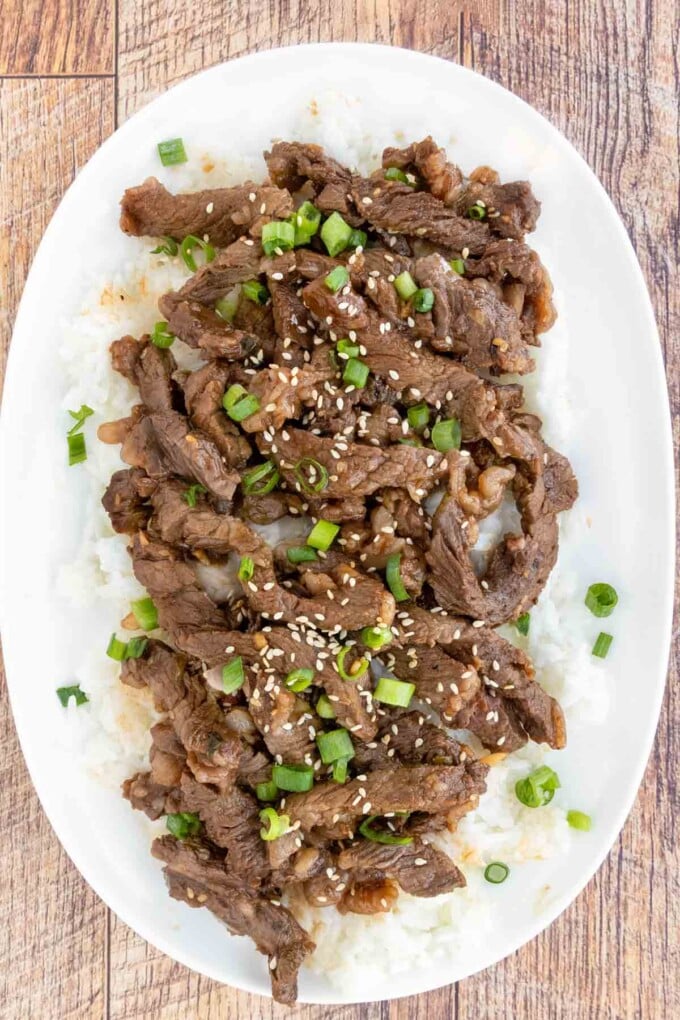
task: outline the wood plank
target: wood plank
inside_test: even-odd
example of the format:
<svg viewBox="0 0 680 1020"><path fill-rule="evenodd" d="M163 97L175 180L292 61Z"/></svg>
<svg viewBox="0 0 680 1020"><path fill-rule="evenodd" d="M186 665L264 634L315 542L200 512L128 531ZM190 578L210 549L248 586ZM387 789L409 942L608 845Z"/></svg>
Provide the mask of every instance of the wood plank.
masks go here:
<svg viewBox="0 0 680 1020"><path fill-rule="evenodd" d="M0 10L2 18L2 32L0 36L0 75L40 75L113 74L115 69L114 42L115 0L51 0L47 3L42 0L3 0Z"/></svg>
<svg viewBox="0 0 680 1020"><path fill-rule="evenodd" d="M3 751L0 761L0 815L3 819L3 838L0 842L0 869L3 875L3 894L0 898L0 1016L9 1019L43 1016L86 1018L105 1015L106 908L87 886L62 849L40 807L15 736L3 675L0 679L0 730L3 734ZM30 261L55 206L76 172L113 128L113 83L109 81L4 81L0 81L0 341L3 371L13 318Z"/></svg>

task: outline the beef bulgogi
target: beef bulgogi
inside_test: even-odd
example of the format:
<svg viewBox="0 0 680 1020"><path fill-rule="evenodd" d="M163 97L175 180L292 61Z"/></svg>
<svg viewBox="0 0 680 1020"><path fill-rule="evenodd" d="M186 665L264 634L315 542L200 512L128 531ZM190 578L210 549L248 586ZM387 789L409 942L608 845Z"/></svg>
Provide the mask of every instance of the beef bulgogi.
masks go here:
<svg viewBox="0 0 680 1020"><path fill-rule="evenodd" d="M140 390L129 418L101 427L101 439L120 443L125 468L115 473L102 500L115 530L129 536L134 574L147 591L154 636L131 643L121 674L124 684L148 689L163 720L153 727L150 769L127 780L123 795L153 820L166 815L169 834L154 841L152 854L163 863L170 894L193 907L206 906L236 934L249 935L268 958L274 997L287 1004L296 999L298 968L315 946L282 900L301 897L314 907L366 914L390 911L400 892L432 897L466 884L461 871L431 840L439 830L454 828L485 792L488 764L460 736L499 757L531 740L562 748L566 739L563 711L536 681L531 660L493 628L522 616L534 605L557 558L558 514L572 505L578 489L568 462L542 440L540 420L522 410L522 387L498 376L532 372L531 350L554 321L549 275L524 239L541 210L527 182L500 183L496 172L481 166L466 178L430 137L403 149L385 149L381 168L364 178L309 144L278 142L265 156L270 178L264 182L174 196L153 178L125 192L120 225L127 234L165 238L167 252L203 248L205 259L180 290L160 298L164 319L149 337L125 337L111 344L112 365ZM522 530L503 536L482 566L472 554L482 521L510 499L515 502ZM237 571L232 595L218 604L202 585L201 568L229 564ZM205 364L191 373L179 371L169 347L175 340L193 347ZM301 538L267 542L259 526L297 520Z"/></svg>

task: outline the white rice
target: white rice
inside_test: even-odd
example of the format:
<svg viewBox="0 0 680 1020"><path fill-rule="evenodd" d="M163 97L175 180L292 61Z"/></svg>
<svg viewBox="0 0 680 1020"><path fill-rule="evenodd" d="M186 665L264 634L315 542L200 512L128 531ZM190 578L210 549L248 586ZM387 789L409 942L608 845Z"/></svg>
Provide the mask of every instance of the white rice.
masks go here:
<svg viewBox="0 0 680 1020"><path fill-rule="evenodd" d="M418 899L402 894L393 913L372 918L294 905L299 917L319 945L308 965L348 991L378 968L387 972L472 954L488 929L496 889L482 879L485 864L500 859L512 867L569 853L572 837L559 791L552 804L537 811L524 808L514 795L514 783L547 758L554 764L557 756L532 743L490 769L489 788L477 810L465 817L454 834L441 839L466 874L468 888L432 899ZM109 342L127 332L139 337L158 320L157 297L185 281L187 273L180 260L149 254L149 239L129 240L129 259L114 278L99 282L85 298L81 314L65 325L61 349L67 385L63 409L89 404L97 413L86 425L89 455L82 468L89 476L87 524L77 560L63 567L58 578L60 594L77 604L91 604L94 597L106 605L113 631L128 613L130 601L143 594L131 571L126 537L114 534L99 499L113 471L120 468L119 449L96 442L96 425L126 415L138 396L130 385L110 368ZM505 636L525 648L535 663L538 679L563 705L570 733L605 718L608 703L606 674L592 659L582 597L568 564L569 552L581 544L587 522L578 506L561 519L561 558L532 614L529 638L521 638L513 627L504 628ZM118 666L96 649L86 650L74 673L91 700L81 708L69 705L62 739L82 748L82 761L102 782L115 786L148 763L149 727L157 718L147 694L121 687ZM377 120L353 101L334 95L317 99L317 108L303 111L297 137L320 142L339 158L364 170L373 167L384 145L423 135L423 126L403 124L403 131L373 130ZM569 424L574 411L564 387L568 331L563 304L557 296L560 317L539 353L537 373L524 382L528 406L542 416L547 440L569 454ZM262 160L228 162L213 155L214 170L197 176L189 167L180 168L174 178L178 190L263 176ZM216 595L224 588L225 576L203 571L203 582ZM172 353L189 368L193 354L176 343Z"/></svg>

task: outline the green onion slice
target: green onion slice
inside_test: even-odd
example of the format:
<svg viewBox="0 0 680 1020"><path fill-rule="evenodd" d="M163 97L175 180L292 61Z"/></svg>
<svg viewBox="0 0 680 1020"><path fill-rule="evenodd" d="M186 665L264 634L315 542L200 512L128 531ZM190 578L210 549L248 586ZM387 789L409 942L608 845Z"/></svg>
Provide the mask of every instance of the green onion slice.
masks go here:
<svg viewBox="0 0 680 1020"><path fill-rule="evenodd" d="M247 556L241 558L238 570L238 576L239 580L246 582L253 578L255 566L253 559Z"/></svg>
<svg viewBox="0 0 680 1020"><path fill-rule="evenodd" d="M158 616L156 607L153 601L149 596L141 599L132 601L131 608L137 622L140 628L147 631L153 630L158 627Z"/></svg>
<svg viewBox="0 0 680 1020"><path fill-rule="evenodd" d="M160 159L163 166L170 166L187 162L187 157L182 137L169 140L157 143L157 148Z"/></svg>
<svg viewBox="0 0 680 1020"><path fill-rule="evenodd" d="M345 338L338 341L336 348L338 356L344 360L351 358L357 358L360 353L360 346Z"/></svg>
<svg viewBox="0 0 680 1020"><path fill-rule="evenodd" d="M571 827L581 831L590 831L592 824L592 820L589 815L577 810L569 810L567 813L567 822Z"/></svg>
<svg viewBox="0 0 680 1020"><path fill-rule="evenodd" d="M68 413L73 420L74 418L74 423L67 433L68 437L77 432L83 425L86 419L94 414L94 410L90 407L88 405L82 404L78 411L69 410Z"/></svg>
<svg viewBox="0 0 680 1020"><path fill-rule="evenodd" d="M346 681L356 681L362 677L368 669L370 664L366 658L362 657L354 661L347 671L344 665L347 654L355 646L349 643L341 648L336 657L336 661L338 672L342 679Z"/></svg>
<svg viewBox="0 0 680 1020"><path fill-rule="evenodd" d="M419 431L423 430L429 424L430 410L427 403L423 402L408 408L407 413L408 422L414 430Z"/></svg>
<svg viewBox="0 0 680 1020"><path fill-rule="evenodd" d="M201 829L201 822L199 816L193 813L185 812L170 814L166 816L166 825L169 832L176 838L180 840L184 840L199 833Z"/></svg>
<svg viewBox="0 0 680 1020"><path fill-rule="evenodd" d="M325 466L315 459L311 457L304 457L297 462L294 467L294 474L296 479L302 490L309 494L322 492L327 486L329 479L329 474Z"/></svg>
<svg viewBox="0 0 680 1020"><path fill-rule="evenodd" d="M375 815L368 817L359 827L359 832L367 839L371 841L386 845L407 845L413 843L413 837L404 835L400 835L373 827L375 822L379 816Z"/></svg>
<svg viewBox="0 0 680 1020"><path fill-rule="evenodd" d="M354 747L350 735L346 729L340 728L318 734L316 740L322 762L326 764L331 764L341 759L349 760L355 756Z"/></svg>
<svg viewBox="0 0 680 1020"><path fill-rule="evenodd" d="M418 289L417 285L413 279L412 275L408 271L404 271L398 275L394 281L394 286L401 298L406 302L417 293Z"/></svg>
<svg viewBox="0 0 680 1020"><path fill-rule="evenodd" d="M239 422L244 420L258 411L260 407L260 400L254 395L249 393L239 384L232 384L225 393L222 400L222 404L228 415L234 421Z"/></svg>
<svg viewBox="0 0 680 1020"><path fill-rule="evenodd" d="M613 640L613 636L605 632L600 632L592 648L592 655L604 659L607 655Z"/></svg>
<svg viewBox="0 0 680 1020"><path fill-rule="evenodd" d="M307 562L316 562L318 558L316 551L310 547L290 547L287 551L287 558L290 563L296 565Z"/></svg>
<svg viewBox="0 0 680 1020"><path fill-rule="evenodd" d="M205 487L199 484L192 484L183 494L183 498L184 500L190 508L195 508L197 504L197 496L200 494L204 494L208 491Z"/></svg>
<svg viewBox="0 0 680 1020"><path fill-rule="evenodd" d="M331 292L336 293L344 287L349 282L349 274L347 270L344 266L336 266L324 279L324 284Z"/></svg>
<svg viewBox="0 0 680 1020"><path fill-rule="evenodd" d="M293 224L287 221L272 221L263 225L261 239L262 245L265 255L280 254L293 248L295 243L295 228Z"/></svg>
<svg viewBox="0 0 680 1020"><path fill-rule="evenodd" d="M278 795L278 788L272 778L272 780L266 782L258 783L255 788L257 798L262 801L273 801L277 799Z"/></svg>
<svg viewBox="0 0 680 1020"><path fill-rule="evenodd" d="M455 419L446 419L436 423L432 429L431 438L433 445L439 452L444 453L453 448L460 449L462 435L460 423Z"/></svg>
<svg viewBox="0 0 680 1020"><path fill-rule="evenodd" d="M314 676L314 670L310 668L298 668L289 672L285 679L286 686L295 693L299 693L309 688L313 682Z"/></svg>
<svg viewBox="0 0 680 1020"><path fill-rule="evenodd" d="M259 280L253 279L242 284L242 291L244 296L249 300L261 305L265 305L269 299L269 291Z"/></svg>
<svg viewBox="0 0 680 1020"><path fill-rule="evenodd" d="M530 613L524 613L518 617L515 623L516 628L520 634L527 637L530 627Z"/></svg>
<svg viewBox="0 0 680 1020"><path fill-rule="evenodd" d="M464 275L465 271L465 263L463 259L452 259L449 263L450 268L459 275Z"/></svg>
<svg viewBox="0 0 680 1020"><path fill-rule="evenodd" d="M467 214L470 219L477 220L482 220L486 218L487 212L486 208L479 203L475 203L468 209Z"/></svg>
<svg viewBox="0 0 680 1020"><path fill-rule="evenodd" d="M196 248L200 248L204 254L206 264L214 260L216 252L214 248L206 241L193 235L188 235L180 244L179 252L187 268L192 272L196 272L198 267L195 259L193 253Z"/></svg>
<svg viewBox="0 0 680 1020"><path fill-rule="evenodd" d="M364 249L367 243L367 233L359 229L353 229L350 235L347 247L355 249L360 247Z"/></svg>
<svg viewBox="0 0 680 1020"><path fill-rule="evenodd" d="M431 311L434 305L434 292L429 288L420 288L414 296L413 305L416 312L421 313L425 313Z"/></svg>
<svg viewBox="0 0 680 1020"><path fill-rule="evenodd" d="M151 333L151 340L154 345L160 348L165 349L169 348L173 344L175 337L168 329L168 323L164 321L156 322Z"/></svg>
<svg viewBox="0 0 680 1020"><path fill-rule="evenodd" d="M606 583L597 583L591 585L588 589L585 598L585 604L592 613L597 617L601 618L610 616L618 602L618 596L616 590L610 585Z"/></svg>
<svg viewBox="0 0 680 1020"><path fill-rule="evenodd" d="M70 698L73 697L77 707L89 701L87 694L80 689L80 684L70 686L62 687L56 690L57 695L63 707L67 707Z"/></svg>
<svg viewBox="0 0 680 1020"><path fill-rule="evenodd" d="M404 171L397 167L389 167L384 172L384 176L386 180L397 181L408 185L414 187L414 182L412 182Z"/></svg>
<svg viewBox="0 0 680 1020"><path fill-rule="evenodd" d="M339 759L333 763L332 770L332 777L334 781L340 784L344 784L347 780L348 768L348 760L343 758L344 759Z"/></svg>
<svg viewBox="0 0 680 1020"><path fill-rule="evenodd" d="M379 679L373 696L376 701L398 707L407 708L411 701L416 689L414 684L401 681L391 677L382 676Z"/></svg>
<svg viewBox="0 0 680 1020"><path fill-rule="evenodd" d="M173 237L166 236L160 244L155 248L151 250L151 254L164 254L173 257L177 255L179 248L177 243Z"/></svg>
<svg viewBox="0 0 680 1020"><path fill-rule="evenodd" d="M125 658L128 659L136 659L142 656L148 644L148 639L145 637L138 636L130 639L130 640L127 644Z"/></svg>
<svg viewBox="0 0 680 1020"><path fill-rule="evenodd" d="M490 884L502 884L508 877L510 870L508 866L502 862L491 862L486 868L484 872L484 877Z"/></svg>
<svg viewBox="0 0 680 1020"><path fill-rule="evenodd" d="M386 565L386 580L392 594L397 602L407 601L410 597L403 583L400 570L401 554L396 552L388 557Z"/></svg>
<svg viewBox="0 0 680 1020"><path fill-rule="evenodd" d="M332 704L326 694L322 694L319 698L316 704L316 711L320 718L325 719L335 719L335 711Z"/></svg>
<svg viewBox="0 0 680 1020"><path fill-rule="evenodd" d="M243 685L245 680L242 657L238 656L229 663L223 666L222 671L222 688L225 694L232 694L239 690Z"/></svg>
<svg viewBox="0 0 680 1020"><path fill-rule="evenodd" d="M375 625L363 628L361 632L361 641L365 646L374 650L378 650L382 648L393 640L392 630L388 627Z"/></svg>
<svg viewBox="0 0 680 1020"><path fill-rule="evenodd" d="M357 389L361 389L365 387L369 374L369 366L361 360L354 358L350 358L347 362L343 372L343 381L348 385L352 385Z"/></svg>
<svg viewBox="0 0 680 1020"><path fill-rule="evenodd" d="M536 808L547 805L553 799L555 791L560 787L560 782L556 773L549 767L544 765L538 768L525 778L518 781L515 786L516 795L522 804L531 808Z"/></svg>
<svg viewBox="0 0 680 1020"><path fill-rule="evenodd" d="M307 538L307 545L312 547L318 550L325 551L329 549L340 529L340 526L322 518L316 523Z"/></svg>
<svg viewBox="0 0 680 1020"><path fill-rule="evenodd" d="M304 201L293 215L292 219L295 230L294 243L296 248L302 245L308 244L313 236L318 232L321 220L321 214L311 201Z"/></svg>
<svg viewBox="0 0 680 1020"><path fill-rule="evenodd" d="M241 480L242 487L246 495L264 495L272 491L276 486L280 477L279 472L274 463L270 459L244 473Z"/></svg>
<svg viewBox="0 0 680 1020"><path fill-rule="evenodd" d="M321 228L321 238L329 255L334 257L348 247L352 233L352 229L337 211L330 215Z"/></svg>
<svg viewBox="0 0 680 1020"><path fill-rule="evenodd" d="M106 652L107 656L118 662L123 662L126 657L127 647L126 643L118 639L114 632L111 636Z"/></svg>
<svg viewBox="0 0 680 1020"><path fill-rule="evenodd" d="M238 308L239 296L238 292L218 299L215 305L216 313L225 321L232 323L235 317Z"/></svg>
<svg viewBox="0 0 680 1020"><path fill-rule="evenodd" d="M274 764L272 771L272 777L278 789L295 793L307 792L312 788L314 780L314 771L312 766L300 764Z"/></svg>
<svg viewBox="0 0 680 1020"><path fill-rule="evenodd" d="M272 808L266 808L259 812L260 821L264 824L260 831L260 835L263 840L268 841L272 841L278 839L288 831L290 824L289 816L284 814L280 815Z"/></svg>
<svg viewBox="0 0 680 1020"><path fill-rule="evenodd" d="M87 454L85 437L82 433L72 434L67 435L68 453L68 461L70 467L87 460Z"/></svg>

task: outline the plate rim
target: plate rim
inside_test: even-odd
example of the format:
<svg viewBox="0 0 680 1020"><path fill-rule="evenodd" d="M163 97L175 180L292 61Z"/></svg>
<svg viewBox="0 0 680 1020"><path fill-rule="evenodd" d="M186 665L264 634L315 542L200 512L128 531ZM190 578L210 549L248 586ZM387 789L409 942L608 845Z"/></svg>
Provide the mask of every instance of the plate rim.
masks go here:
<svg viewBox="0 0 680 1020"><path fill-rule="evenodd" d="M675 501L672 420L660 338L647 283L625 226L605 188L583 156L551 121L518 95L484 75L446 58L405 48L366 42L324 42L275 47L220 62L190 75L145 103L100 145L75 176L54 211L34 255L16 315L6 369L0 423L0 477L6 479L3 453L10 441L8 424L11 420L18 360L16 338L22 335L26 307L38 296L33 294L45 254L45 239L57 231L60 221L67 215L82 175L94 173L118 137L125 135L132 125L147 116L149 109L188 88L197 77L217 76L226 67L253 65L277 60L298 51L345 51L349 56L379 52L388 60L398 58L424 68L434 62L493 91L497 91L526 114L539 120L555 145L580 163L603 202L637 284L639 306L646 320L647 336L655 344L645 342L663 401L664 430L657 438L662 443L668 489L666 543L670 553L662 591L664 613L660 628L663 638L658 662L665 665L664 679L656 684L650 722L638 745L637 766L603 842L604 848L594 855L568 893L562 894L531 928L528 936L512 940L496 958L469 972L468 977L496 965L547 929L584 890L613 848L634 805L649 759L658 727L668 676L668 662L671 649L675 563L674 521ZM11 676L18 675L15 650L4 625L9 613L9 601L4 591L0 591L0 614L4 640L8 695L22 753L42 808L59 841L85 881L114 913L142 938L174 960L225 985L224 978L213 973L191 952L178 954L155 929L150 937L137 918L132 922L126 914L111 905L111 892L99 878L92 880L88 860L81 856L80 848L63 839L57 804L41 779L36 781L38 755L24 745L22 711L16 707ZM339 1004L379 1001L374 999L341 998L334 993L311 1000L301 995L298 1003ZM254 994L267 995L260 984L239 976L228 984ZM406 991L394 997L425 993L452 983L445 979L416 993ZM0 541L5 543L5 502L0 502Z"/></svg>

